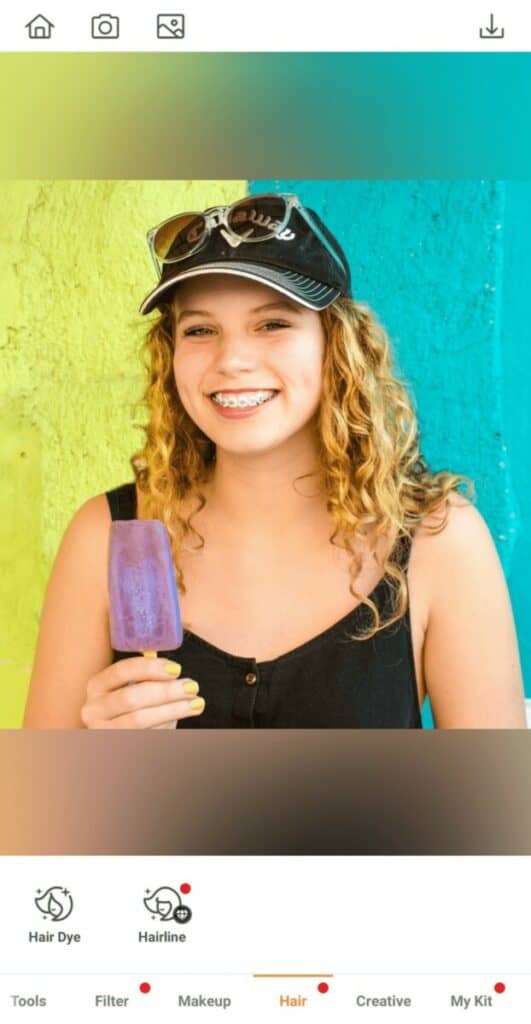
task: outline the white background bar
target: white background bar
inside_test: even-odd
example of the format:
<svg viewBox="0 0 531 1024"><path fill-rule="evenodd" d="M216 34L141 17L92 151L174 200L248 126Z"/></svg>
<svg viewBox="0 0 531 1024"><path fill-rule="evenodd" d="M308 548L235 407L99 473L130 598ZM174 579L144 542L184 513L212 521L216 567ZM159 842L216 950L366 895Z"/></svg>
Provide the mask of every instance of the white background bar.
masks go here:
<svg viewBox="0 0 531 1024"><path fill-rule="evenodd" d="M176 0L149 2L134 6L121 0L105 1L103 7L97 2L57 0L36 0L35 6L25 3L4 5L1 14L0 49L4 51L54 52L62 51L111 52L119 51L161 52L386 51L474 51L478 52L531 51L531 5L509 0L497 6L489 3L448 0L443 4L428 4L419 0L374 0L369 4L331 0L319 3L287 3L283 0L267 0L260 6L238 0ZM30 38L26 25L40 13L53 24L49 38ZM157 38L157 17L164 16L168 38ZM184 38L171 34L179 30L178 14L184 16ZM100 38L92 38L92 19L100 17L94 27ZM32 30L46 32L46 26L37 23ZM115 39L116 22L119 18L119 37Z"/></svg>
<svg viewBox="0 0 531 1024"><path fill-rule="evenodd" d="M3 857L0 866L0 884L3 896L0 924L0 1020L90 1021L106 1014L132 1020L197 1020L196 1009L179 1007L179 994L230 999L225 1020L268 1022L286 1014L282 997L306 999L304 1016L325 1021L444 1021L484 1019L486 1010L503 1022L531 1020L531 978L528 947L520 923L530 919L529 857L210 857ZM155 919L144 904L144 893L171 886L178 892L183 884L192 886L183 901L193 913L187 924ZM66 920L43 919L44 906L35 904L37 889L46 894L49 886L65 887L69 896L59 896L61 910L72 900ZM359 998L386 998L389 994L412 1002L398 1010L360 1005ZM147 933L186 936L185 941L139 939ZM113 1007L96 1004L97 994L130 1001ZM45 1000L37 1007L14 1005L13 997ZM160 893L162 913L171 894L167 888ZM143 981L153 986L148 999L139 989ZM330 986L325 996L317 988L323 980ZM79 936L70 942L58 939L61 934Z"/></svg>

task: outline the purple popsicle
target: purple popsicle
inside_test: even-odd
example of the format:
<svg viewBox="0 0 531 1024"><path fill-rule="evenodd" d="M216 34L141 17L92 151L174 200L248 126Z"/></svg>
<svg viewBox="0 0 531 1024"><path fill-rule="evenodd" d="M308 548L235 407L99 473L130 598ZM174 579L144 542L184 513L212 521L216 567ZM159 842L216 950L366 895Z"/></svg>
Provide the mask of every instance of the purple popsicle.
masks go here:
<svg viewBox="0 0 531 1024"><path fill-rule="evenodd" d="M158 520L114 520L111 525L108 583L109 588L111 637L113 649L125 652L140 652L146 656L154 657L158 651L171 651L182 645L183 635L175 575L168 533L163 523Z"/></svg>

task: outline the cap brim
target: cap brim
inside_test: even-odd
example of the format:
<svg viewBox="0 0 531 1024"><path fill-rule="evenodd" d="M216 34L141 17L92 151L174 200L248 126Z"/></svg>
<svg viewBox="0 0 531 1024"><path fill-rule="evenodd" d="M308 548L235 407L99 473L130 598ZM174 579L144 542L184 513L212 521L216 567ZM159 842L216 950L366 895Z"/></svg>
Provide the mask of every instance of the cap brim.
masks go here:
<svg viewBox="0 0 531 1024"><path fill-rule="evenodd" d="M170 290L183 280L211 273L223 273L259 281L265 283L279 292L293 299L308 308L316 311L323 310L339 297L340 291L325 284L313 280L295 272L252 263L237 263L233 261L209 263L186 271L176 272L174 276L161 283L146 297L140 308L140 314L145 315L152 311Z"/></svg>

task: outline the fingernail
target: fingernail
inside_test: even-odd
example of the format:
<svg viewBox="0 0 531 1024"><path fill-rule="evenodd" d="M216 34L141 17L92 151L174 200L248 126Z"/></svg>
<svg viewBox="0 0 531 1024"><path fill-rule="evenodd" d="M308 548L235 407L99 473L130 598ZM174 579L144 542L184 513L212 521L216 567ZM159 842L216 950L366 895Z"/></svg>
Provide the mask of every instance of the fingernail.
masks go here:
<svg viewBox="0 0 531 1024"><path fill-rule="evenodd" d="M197 697L189 702L190 709L198 710L202 709L205 705L205 701L202 697Z"/></svg>
<svg viewBox="0 0 531 1024"><path fill-rule="evenodd" d="M182 667L180 664L168 661L164 665L164 670L169 674L176 676L180 674Z"/></svg>
<svg viewBox="0 0 531 1024"><path fill-rule="evenodd" d="M182 684L185 693L196 694L199 692L199 685L195 680L190 680Z"/></svg>

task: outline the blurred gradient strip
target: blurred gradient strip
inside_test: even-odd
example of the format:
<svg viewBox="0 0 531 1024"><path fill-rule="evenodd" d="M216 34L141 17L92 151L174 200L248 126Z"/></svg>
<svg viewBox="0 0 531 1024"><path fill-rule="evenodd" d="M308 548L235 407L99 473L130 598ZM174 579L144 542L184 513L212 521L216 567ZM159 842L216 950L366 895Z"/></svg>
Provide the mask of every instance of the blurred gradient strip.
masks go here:
<svg viewBox="0 0 531 1024"><path fill-rule="evenodd" d="M149 178L380 177L456 177L531 178L531 134L528 129L528 112L531 106L531 54L226 53L214 54L27 54L2 54L0 65L1 177L59 178Z"/></svg>
<svg viewBox="0 0 531 1024"><path fill-rule="evenodd" d="M56 731L0 733L0 793L3 810L0 832L0 855L217 855L336 855L531 854L531 805L529 799L531 747L527 731L448 731L409 734L396 731L359 732L348 730L257 731L239 732L221 730L215 733L139 734Z"/></svg>

